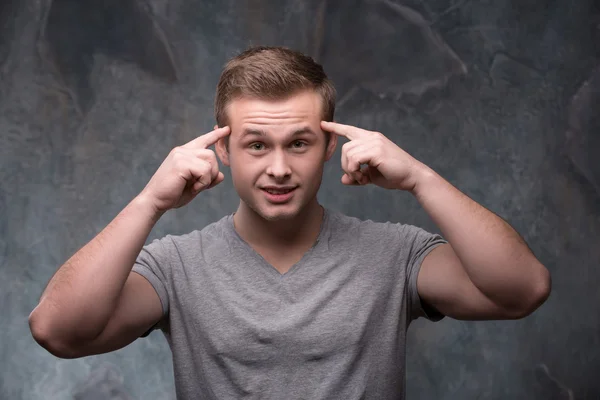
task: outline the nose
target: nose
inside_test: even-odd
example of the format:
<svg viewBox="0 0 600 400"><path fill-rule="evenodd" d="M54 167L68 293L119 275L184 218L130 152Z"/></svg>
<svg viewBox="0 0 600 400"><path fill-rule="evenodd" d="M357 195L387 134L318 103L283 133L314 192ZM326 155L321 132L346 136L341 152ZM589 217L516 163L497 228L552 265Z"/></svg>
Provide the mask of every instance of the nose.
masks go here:
<svg viewBox="0 0 600 400"><path fill-rule="evenodd" d="M290 176L291 174L291 169L289 164L283 151L274 151L266 171L266 173L276 179L281 180Z"/></svg>

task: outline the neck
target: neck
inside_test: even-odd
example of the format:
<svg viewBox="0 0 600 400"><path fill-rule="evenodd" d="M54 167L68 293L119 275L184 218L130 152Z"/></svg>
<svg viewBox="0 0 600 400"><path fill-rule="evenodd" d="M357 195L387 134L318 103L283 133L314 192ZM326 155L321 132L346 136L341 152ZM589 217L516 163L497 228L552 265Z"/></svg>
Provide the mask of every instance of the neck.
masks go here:
<svg viewBox="0 0 600 400"><path fill-rule="evenodd" d="M278 220L266 220L249 207L244 202L240 202L238 209L233 218L235 228L239 235L247 242L252 245L257 245L262 247L279 248L302 246L306 244L312 245L317 239L320 231L324 211L321 205L320 206L316 199L300 211L297 215L290 219Z"/></svg>

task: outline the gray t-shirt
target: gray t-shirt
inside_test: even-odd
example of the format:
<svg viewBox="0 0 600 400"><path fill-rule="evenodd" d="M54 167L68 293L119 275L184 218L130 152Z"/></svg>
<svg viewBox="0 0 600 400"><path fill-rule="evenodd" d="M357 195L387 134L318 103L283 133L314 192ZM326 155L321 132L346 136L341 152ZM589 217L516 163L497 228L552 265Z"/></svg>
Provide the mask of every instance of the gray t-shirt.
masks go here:
<svg viewBox="0 0 600 400"><path fill-rule="evenodd" d="M379 399L403 399L405 394L405 350L406 330L413 319L422 316L435 321L444 317L432 309L425 311L418 296L416 282L421 263L428 251L445 242L440 236L409 225L363 221L326 208L317 242L287 273L281 274L249 246L235 231L232 214L198 231L179 236L168 235L145 246L139 255L133 270L147 278L159 295L165 316L155 327L162 330L172 350L176 392L178 400L197 399Z"/></svg>

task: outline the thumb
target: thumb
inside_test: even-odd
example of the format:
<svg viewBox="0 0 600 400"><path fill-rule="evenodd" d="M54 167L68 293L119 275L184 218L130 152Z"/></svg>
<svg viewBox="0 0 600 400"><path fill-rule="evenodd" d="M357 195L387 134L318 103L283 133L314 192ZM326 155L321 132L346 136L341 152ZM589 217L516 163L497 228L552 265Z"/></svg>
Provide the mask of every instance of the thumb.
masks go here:
<svg viewBox="0 0 600 400"><path fill-rule="evenodd" d="M341 182L345 185L356 186L360 184L353 178L347 174L344 174L341 179Z"/></svg>
<svg viewBox="0 0 600 400"><path fill-rule="evenodd" d="M209 189L217 185L223 181L224 179L224 175L223 173L219 171L218 175L211 183L207 188L208 189Z"/></svg>

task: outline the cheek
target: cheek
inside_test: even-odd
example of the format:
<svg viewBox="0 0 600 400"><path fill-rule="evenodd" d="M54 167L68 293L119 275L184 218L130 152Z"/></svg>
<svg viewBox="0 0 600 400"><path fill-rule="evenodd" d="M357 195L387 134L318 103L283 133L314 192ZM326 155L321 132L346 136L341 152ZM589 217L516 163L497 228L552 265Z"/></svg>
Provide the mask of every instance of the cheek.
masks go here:
<svg viewBox="0 0 600 400"><path fill-rule="evenodd" d="M320 177L323 171L324 164L324 160L321 154L315 154L301 160L296 164L295 172L301 176L315 180Z"/></svg>
<svg viewBox="0 0 600 400"><path fill-rule="evenodd" d="M245 153L239 151L230 155L230 169L233 179L242 185L252 183L261 173L261 168L260 161L253 157L252 157Z"/></svg>

